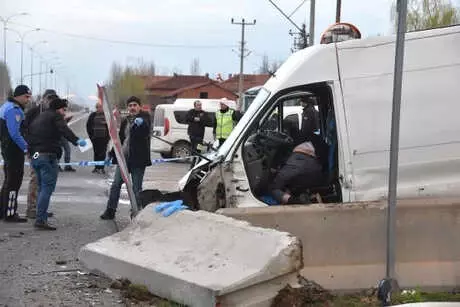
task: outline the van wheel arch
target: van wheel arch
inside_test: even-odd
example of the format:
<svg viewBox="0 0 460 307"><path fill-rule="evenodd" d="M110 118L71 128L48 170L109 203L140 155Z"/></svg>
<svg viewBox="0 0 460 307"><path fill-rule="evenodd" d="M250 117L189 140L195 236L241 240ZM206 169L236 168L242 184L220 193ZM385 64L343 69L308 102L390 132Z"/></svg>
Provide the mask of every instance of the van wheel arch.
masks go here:
<svg viewBox="0 0 460 307"><path fill-rule="evenodd" d="M180 158L188 156L192 155L191 154L191 146L190 142L184 140L180 140L180 141L175 142L172 148L171 153L172 157L175 158Z"/></svg>

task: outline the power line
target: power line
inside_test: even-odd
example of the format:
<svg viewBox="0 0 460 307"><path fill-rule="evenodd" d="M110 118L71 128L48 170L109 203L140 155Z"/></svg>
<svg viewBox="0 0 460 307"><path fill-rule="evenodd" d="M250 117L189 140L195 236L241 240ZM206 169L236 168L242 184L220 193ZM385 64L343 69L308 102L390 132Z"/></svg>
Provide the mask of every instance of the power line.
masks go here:
<svg viewBox="0 0 460 307"><path fill-rule="evenodd" d="M103 42L115 44L132 45L147 47L166 48L179 48L202 49L223 49L235 47L235 45L198 45L176 44L157 44L142 42L128 41L120 40L116 40L105 38L91 36L71 33L62 32L44 28L40 27L40 31L79 39L83 39ZM32 28L37 28L35 27L18 23L14 23L14 24L25 27ZM9 22L12 24L14 22Z"/></svg>

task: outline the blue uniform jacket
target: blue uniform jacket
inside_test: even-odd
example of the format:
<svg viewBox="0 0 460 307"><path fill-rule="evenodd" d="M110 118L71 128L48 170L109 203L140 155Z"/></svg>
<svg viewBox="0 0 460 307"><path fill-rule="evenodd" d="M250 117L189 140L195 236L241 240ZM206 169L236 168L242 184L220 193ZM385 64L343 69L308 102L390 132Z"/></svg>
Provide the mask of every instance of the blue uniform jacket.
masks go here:
<svg viewBox="0 0 460 307"><path fill-rule="evenodd" d="M2 153L7 154L14 154L19 152L23 153L27 151L28 146L22 134L21 130L21 125L24 119L24 113L22 108L15 100L11 98L0 107L0 136L2 151Z"/></svg>

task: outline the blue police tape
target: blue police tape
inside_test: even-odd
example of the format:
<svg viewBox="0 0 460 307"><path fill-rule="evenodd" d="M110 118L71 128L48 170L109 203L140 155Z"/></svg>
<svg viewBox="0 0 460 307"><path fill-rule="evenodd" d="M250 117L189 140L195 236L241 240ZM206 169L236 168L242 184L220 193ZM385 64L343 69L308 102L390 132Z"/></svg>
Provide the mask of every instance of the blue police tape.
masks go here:
<svg viewBox="0 0 460 307"><path fill-rule="evenodd" d="M112 163L108 163L105 161L77 161L79 162L59 163L57 164L60 166L75 166L79 167L96 166L108 166L112 165ZM188 157L178 158L156 159L154 159L151 161L153 165L162 163L178 161L182 160L186 160L197 157L195 156L186 156ZM0 165L4 165L4 160L0 160ZM29 162L25 162L24 165L29 166L30 164Z"/></svg>

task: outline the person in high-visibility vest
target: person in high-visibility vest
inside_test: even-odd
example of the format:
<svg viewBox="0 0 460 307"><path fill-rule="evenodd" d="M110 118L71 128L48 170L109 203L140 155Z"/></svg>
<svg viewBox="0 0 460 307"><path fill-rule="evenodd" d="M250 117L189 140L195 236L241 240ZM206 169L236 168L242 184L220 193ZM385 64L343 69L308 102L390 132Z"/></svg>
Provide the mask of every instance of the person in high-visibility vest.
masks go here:
<svg viewBox="0 0 460 307"><path fill-rule="evenodd" d="M242 116L240 111L234 110L229 107L229 102L226 98L222 98L220 102L220 110L216 112L216 118L215 118L213 131L214 139L218 140L219 144L219 148L223 144L230 134L236 124Z"/></svg>

